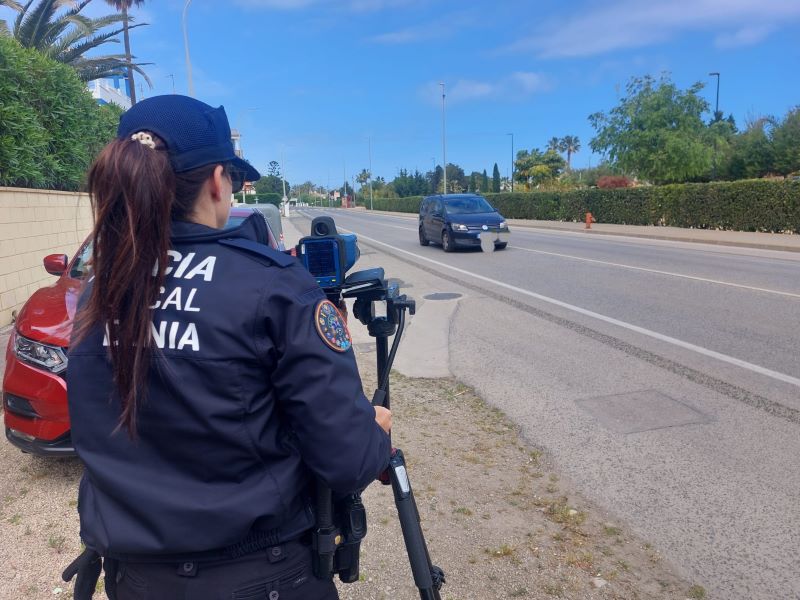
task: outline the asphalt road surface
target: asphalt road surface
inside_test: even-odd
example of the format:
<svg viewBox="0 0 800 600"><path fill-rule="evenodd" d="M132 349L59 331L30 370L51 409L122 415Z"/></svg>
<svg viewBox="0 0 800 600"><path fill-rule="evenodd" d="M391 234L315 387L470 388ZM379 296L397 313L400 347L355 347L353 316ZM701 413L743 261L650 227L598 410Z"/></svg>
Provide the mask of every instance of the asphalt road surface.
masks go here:
<svg viewBox="0 0 800 600"><path fill-rule="evenodd" d="M531 442L545 450L561 473L585 495L647 539L691 579L705 586L711 599L800 599L800 365L800 255L795 253L514 228L508 249L489 253L468 251L446 254L439 247L418 245L416 217L358 212L307 210L301 216L333 215L340 229L357 232L362 252L372 255L364 266L386 262L399 270L411 296L419 297L435 292L462 293L449 324L448 370L518 422Z"/></svg>

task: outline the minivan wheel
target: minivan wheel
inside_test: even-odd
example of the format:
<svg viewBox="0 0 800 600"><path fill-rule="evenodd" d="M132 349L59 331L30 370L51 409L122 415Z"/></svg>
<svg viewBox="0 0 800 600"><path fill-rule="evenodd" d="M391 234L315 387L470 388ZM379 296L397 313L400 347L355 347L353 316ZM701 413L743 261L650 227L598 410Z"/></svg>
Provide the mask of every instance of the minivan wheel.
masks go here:
<svg viewBox="0 0 800 600"><path fill-rule="evenodd" d="M424 230L424 229L421 225L419 228L419 242L421 246L427 246L429 245L429 241L425 235Z"/></svg>
<svg viewBox="0 0 800 600"><path fill-rule="evenodd" d="M442 247L445 252L452 252L454 248L453 247L453 243L450 235L448 231L444 230L442 234Z"/></svg>
<svg viewBox="0 0 800 600"><path fill-rule="evenodd" d="M502 250L506 248L507 246L507 242L503 242L501 243L496 243L494 247L495 247L496 250Z"/></svg>

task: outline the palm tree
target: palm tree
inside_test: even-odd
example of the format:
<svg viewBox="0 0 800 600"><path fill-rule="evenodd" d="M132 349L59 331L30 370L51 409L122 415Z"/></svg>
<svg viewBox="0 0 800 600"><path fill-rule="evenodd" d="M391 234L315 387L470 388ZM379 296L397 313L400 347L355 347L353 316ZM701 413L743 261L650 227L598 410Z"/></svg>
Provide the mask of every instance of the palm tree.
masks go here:
<svg viewBox="0 0 800 600"><path fill-rule="evenodd" d="M107 4L122 12L124 19L123 23L125 52L126 60L128 64L127 69L128 86L130 90L130 95L132 104L136 103L135 85L134 82L132 63L132 57L130 49L129 30L129 20L128 11L133 7L137 7L143 5L146 0L104 0Z"/></svg>
<svg viewBox="0 0 800 600"><path fill-rule="evenodd" d="M548 142L547 147L547 151L558 152L561 146L561 140L556 137L552 137Z"/></svg>
<svg viewBox="0 0 800 600"><path fill-rule="evenodd" d="M35 49L50 58L73 67L80 78L84 81L119 75L128 67L140 73L150 85L150 80L138 64L128 61L125 56L119 54L88 57L83 56L89 51L109 42L118 42L114 37L124 30L116 29L104 32L99 31L125 20L124 15L111 15L94 19L79 14L92 0L73 2L66 0L41 0L34 8L32 0L22 5L14 0L0 0L0 5L10 8L18 13L12 29L4 22L0 22L0 34L10 34L24 47ZM57 11L65 6L71 7L65 12L56 16Z"/></svg>
<svg viewBox="0 0 800 600"><path fill-rule="evenodd" d="M572 154L577 153L581 147L579 138L576 136L567 135L561 139L559 145L559 150L566 153L567 159L567 170L571 169L570 163Z"/></svg>

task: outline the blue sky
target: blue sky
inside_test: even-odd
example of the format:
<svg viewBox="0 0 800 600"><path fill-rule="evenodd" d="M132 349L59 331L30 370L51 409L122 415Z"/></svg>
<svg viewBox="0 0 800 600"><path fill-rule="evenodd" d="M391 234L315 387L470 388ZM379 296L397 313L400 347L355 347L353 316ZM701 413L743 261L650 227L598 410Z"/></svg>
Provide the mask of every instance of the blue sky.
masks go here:
<svg viewBox="0 0 800 600"><path fill-rule="evenodd" d="M287 180L337 186L368 165L371 138L373 173L390 180L400 168L427 170L442 162L441 82L445 83L447 158L465 169L490 172L496 161L504 177L510 169L512 131L515 149L543 147L551 136L578 135L583 148L573 159L573 167L596 165L599 159L588 150L593 131L586 117L595 111L612 109L630 77L669 71L681 88L698 81L708 82L704 94L713 106L716 82L707 73L721 72L720 108L742 125L749 115L784 115L790 107L800 104L800 37L800 0L607 0L603 1L439 0L192 0L187 17L195 96L211 104L224 105L232 125L242 130L244 156L263 172L270 160L283 158ZM141 61L155 63L146 68L154 88L143 87L144 96L173 92L188 93L181 15L185 0L150 0L131 14L150 25L132 31L132 49ZM94 16L110 11L102 0L95 0L86 12Z"/></svg>

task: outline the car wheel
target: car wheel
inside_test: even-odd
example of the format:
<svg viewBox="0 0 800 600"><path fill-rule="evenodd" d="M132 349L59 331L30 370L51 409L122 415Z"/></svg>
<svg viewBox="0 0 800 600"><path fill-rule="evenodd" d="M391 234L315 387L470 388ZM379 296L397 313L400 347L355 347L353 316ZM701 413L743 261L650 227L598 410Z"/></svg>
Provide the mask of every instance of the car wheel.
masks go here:
<svg viewBox="0 0 800 600"><path fill-rule="evenodd" d="M442 231L442 247L445 252L452 252L454 248L453 249L453 244L451 236L447 230Z"/></svg>
<svg viewBox="0 0 800 600"><path fill-rule="evenodd" d="M495 250L502 250L506 248L507 246L507 242L503 242L505 243L496 243L495 246Z"/></svg>
<svg viewBox="0 0 800 600"><path fill-rule="evenodd" d="M419 242L421 246L427 246L429 245L429 241L425 235L424 230L424 229L421 225L419 228Z"/></svg>

